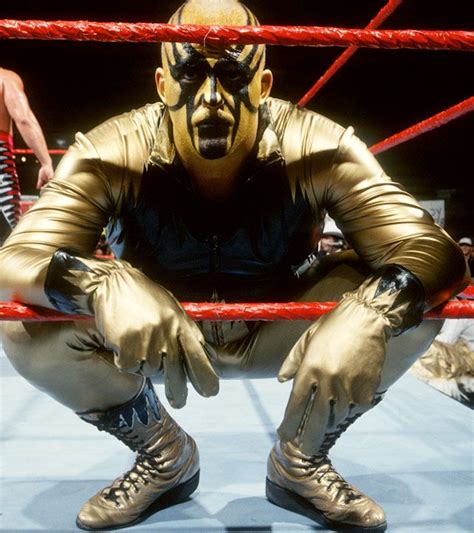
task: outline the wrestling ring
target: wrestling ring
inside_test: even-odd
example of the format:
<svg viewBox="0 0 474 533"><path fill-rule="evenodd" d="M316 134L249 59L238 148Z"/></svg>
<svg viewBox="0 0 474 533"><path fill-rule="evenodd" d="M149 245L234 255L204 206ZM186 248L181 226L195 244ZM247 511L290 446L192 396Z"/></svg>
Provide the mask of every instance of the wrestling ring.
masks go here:
<svg viewBox="0 0 474 533"><path fill-rule="evenodd" d="M473 423L467 408L407 374L391 388L386 400L363 418L336 446L333 455L341 470L364 491L373 494L388 512L391 533L463 533L474 528L469 485L472 481L472 451ZM189 407L172 414L196 439L200 447L203 476L198 493L190 501L161 512L129 531L196 532L270 532L321 531L310 520L271 505L263 497L266 453L275 438L275 431L283 411L291 384L276 384L273 380L233 380L224 383L218 398L205 399L190 391ZM130 464L130 452L75 419L64 408L19 378L5 357L0 357L2 434L0 442L4 464L3 485L9 489L0 493L0 528L5 531L70 531L78 505ZM205 44L246 43L293 46L344 47L344 51L297 103L304 107L329 79L361 47L460 51L474 51L474 31L377 30L402 1L390 0L364 29L266 26L257 27L187 26L145 23L111 23L79 21L0 20L0 39L29 39L116 42L142 42L179 41ZM313 320L335 307L335 302L309 302L221 304L183 302L183 307L195 320ZM474 110L473 95L376 143L370 150L376 155ZM88 317L73 316L16 302L0 302L0 320L46 321L83 320ZM474 318L474 288L469 286L459 297L425 313L425 320ZM23 149L15 149L17 155L32 153ZM49 150L53 154L63 154L64 150ZM28 463L34 464L34 477Z"/></svg>
<svg viewBox="0 0 474 533"><path fill-rule="evenodd" d="M377 29L401 4L403 0L389 0L364 29L352 29L325 27L254 26L239 27L221 26L179 25L155 23L116 23L80 21L0 20L0 39L21 39L151 43L168 41L183 42L195 42L203 45L254 44L325 47L329 46L346 47L344 51L299 101L298 106L305 106L315 95L360 47L393 49L399 48L433 50L474 51L474 32L464 31L382 30ZM291 320L302 319L313 320L332 309L335 302L302 304L292 302L283 304L261 303L225 304L193 303L182 303L192 318L200 320ZM449 122L474 110L474 95L444 110L384 139L369 148L373 154L378 154ZM0 302L0 320L60 320L72 317L15 303ZM425 319L474 318L474 303L466 300L448 302L437 309L427 313ZM32 153L27 149L14 149L14 153L19 155ZM66 150L50 150L50 154L62 154ZM464 295L472 298L472 291Z"/></svg>

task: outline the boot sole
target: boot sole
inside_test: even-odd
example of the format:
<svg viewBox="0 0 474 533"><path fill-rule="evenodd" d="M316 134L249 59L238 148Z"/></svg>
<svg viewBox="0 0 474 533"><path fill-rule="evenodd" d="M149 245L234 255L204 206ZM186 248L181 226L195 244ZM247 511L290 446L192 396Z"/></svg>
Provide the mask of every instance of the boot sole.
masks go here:
<svg viewBox="0 0 474 533"><path fill-rule="evenodd" d="M266 481L266 497L272 503L287 510L306 516L324 527L337 531L349 531L352 533L360 532L361 533L380 533L386 530L387 524L385 521L377 526L366 527L339 523L327 518L322 512L317 510L308 500L297 494L277 485L267 478Z"/></svg>
<svg viewBox="0 0 474 533"><path fill-rule="evenodd" d="M125 524L103 527L105 528L94 528L86 526L77 518L76 523L77 527L84 530L93 531L112 531L132 526L142 522L152 515L159 511L177 504L182 503L187 500L192 493L197 489L199 482L200 471L199 471L185 482L167 491L160 496L145 510L134 520Z"/></svg>

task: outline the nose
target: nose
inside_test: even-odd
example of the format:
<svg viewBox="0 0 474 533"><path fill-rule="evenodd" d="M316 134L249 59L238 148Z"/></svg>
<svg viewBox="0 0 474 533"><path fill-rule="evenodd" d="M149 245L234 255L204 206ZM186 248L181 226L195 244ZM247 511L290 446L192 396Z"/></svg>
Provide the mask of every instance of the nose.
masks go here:
<svg viewBox="0 0 474 533"><path fill-rule="evenodd" d="M212 73L206 77L203 94L203 102L205 106L210 107L214 107L218 108L223 106L223 100L221 92L221 88L216 76Z"/></svg>

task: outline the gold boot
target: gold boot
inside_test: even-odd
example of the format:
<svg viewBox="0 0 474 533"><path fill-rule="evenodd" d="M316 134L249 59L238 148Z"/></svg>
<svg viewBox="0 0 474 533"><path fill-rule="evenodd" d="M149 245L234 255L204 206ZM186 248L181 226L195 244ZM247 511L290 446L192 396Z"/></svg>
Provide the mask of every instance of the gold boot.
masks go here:
<svg viewBox="0 0 474 533"><path fill-rule="evenodd" d="M186 500L197 487L199 480L199 457L195 441L182 430L168 414L158 399L150 381L146 380L140 392L129 402L117 408L105 412L83 413L79 415L82 419L115 436L133 450L138 452L132 468L86 502L78 514L76 523L79 528L87 530L117 529L139 523L157 511L169 506Z"/></svg>
<svg viewBox="0 0 474 533"><path fill-rule="evenodd" d="M266 492L268 500L281 507L306 516L327 528L335 530L370 532L384 532L387 526L384 511L377 503L344 480L333 467L327 455L327 451L349 424L348 422L336 432L328 433L319 454L310 457L303 454L293 442L277 442L271 451L268 461Z"/></svg>

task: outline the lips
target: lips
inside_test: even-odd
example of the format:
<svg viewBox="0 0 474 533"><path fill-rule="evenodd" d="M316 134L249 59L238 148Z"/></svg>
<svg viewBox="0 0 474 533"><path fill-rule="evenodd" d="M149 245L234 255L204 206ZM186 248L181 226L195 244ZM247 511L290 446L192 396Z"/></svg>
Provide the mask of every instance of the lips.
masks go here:
<svg viewBox="0 0 474 533"><path fill-rule="evenodd" d="M208 118L198 123L197 125L199 136L204 137L218 137L227 135L231 126L231 125L228 121L218 118Z"/></svg>

